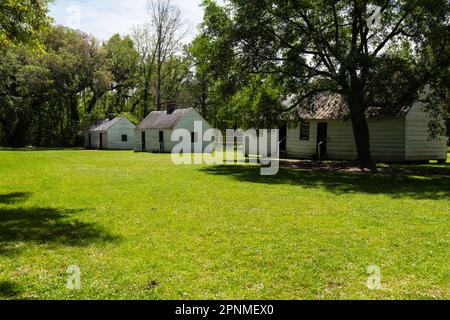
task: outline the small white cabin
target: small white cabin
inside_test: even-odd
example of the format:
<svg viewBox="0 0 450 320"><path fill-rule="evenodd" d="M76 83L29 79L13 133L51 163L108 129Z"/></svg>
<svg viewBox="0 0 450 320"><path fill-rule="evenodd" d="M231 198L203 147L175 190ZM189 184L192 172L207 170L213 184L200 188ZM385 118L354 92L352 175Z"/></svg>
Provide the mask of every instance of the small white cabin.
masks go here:
<svg viewBox="0 0 450 320"><path fill-rule="evenodd" d="M201 122L203 135L207 129L211 128L204 118L193 108L183 109L175 109L169 107L167 111L158 111L152 112L136 127L135 131L134 150L138 152L171 153L173 149L179 142L177 141L172 141L172 135L175 129L185 129L191 133L192 150L194 150L194 145L202 140L202 151L212 142L206 141L195 132L194 128L195 122Z"/></svg>
<svg viewBox="0 0 450 320"><path fill-rule="evenodd" d="M122 117L114 118L103 120L88 128L85 133L85 149L126 150L133 150L134 130L136 126L127 119Z"/></svg>
<svg viewBox="0 0 450 320"><path fill-rule="evenodd" d="M290 124L287 131L286 146L287 157L303 159L320 157L331 160L355 160L357 156L356 146L353 133L352 124L349 118L348 106L341 95L328 93L322 93L301 102L297 109L297 113L300 120ZM424 161L434 160L443 161L447 160L447 137L441 136L434 138L430 138L429 131L430 116L423 109L423 104L416 103L411 106L393 110L381 111L374 109L368 112L368 121L372 156L375 161L387 162ZM286 106L292 103L293 97L290 101L285 102Z"/></svg>

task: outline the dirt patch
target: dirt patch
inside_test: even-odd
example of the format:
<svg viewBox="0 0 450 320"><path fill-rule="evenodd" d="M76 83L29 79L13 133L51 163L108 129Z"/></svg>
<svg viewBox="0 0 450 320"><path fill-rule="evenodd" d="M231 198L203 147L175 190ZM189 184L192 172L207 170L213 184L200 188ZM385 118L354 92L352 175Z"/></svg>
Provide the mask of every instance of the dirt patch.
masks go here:
<svg viewBox="0 0 450 320"><path fill-rule="evenodd" d="M445 176L450 177L450 165L434 165L430 164L426 165L408 164L381 164L374 168L369 168L356 162L344 161L323 161L301 160L281 160L280 167L286 169L297 169L310 171L333 172L351 174L380 174L397 175L420 176Z"/></svg>

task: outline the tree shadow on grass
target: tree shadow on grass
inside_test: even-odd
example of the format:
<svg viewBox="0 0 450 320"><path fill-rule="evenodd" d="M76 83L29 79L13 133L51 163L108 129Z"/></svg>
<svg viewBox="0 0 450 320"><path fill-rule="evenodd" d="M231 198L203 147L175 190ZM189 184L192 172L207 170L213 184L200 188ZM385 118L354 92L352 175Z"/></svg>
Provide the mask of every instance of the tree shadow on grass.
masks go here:
<svg viewBox="0 0 450 320"><path fill-rule="evenodd" d="M19 298L22 292L21 288L15 283L10 281L0 281L0 299L14 299Z"/></svg>
<svg viewBox="0 0 450 320"><path fill-rule="evenodd" d="M0 194L0 204L4 204L8 205L9 204L13 204L20 201L23 201L30 197L31 194L27 192L13 192L15 193L4 194Z"/></svg>
<svg viewBox="0 0 450 320"><path fill-rule="evenodd" d="M309 188L315 188L324 189L335 194L347 194L351 193L358 194L386 195L395 198L428 199L438 200L441 199L450 199L450 176L430 177L417 177L402 175L372 174L349 174L333 172L294 170L281 169L277 175L273 176L262 176L260 170L260 166L230 165L220 165L199 169L202 171L209 174L221 176L229 176L239 181L263 184L284 184Z"/></svg>
<svg viewBox="0 0 450 320"><path fill-rule="evenodd" d="M0 254L10 254L31 243L36 245L77 246L88 246L97 243L109 242L118 240L118 237L112 235L102 228L95 224L78 221L73 216L83 211L81 210L66 210L50 208L41 208L34 207L30 208L0 208Z"/></svg>
<svg viewBox="0 0 450 320"><path fill-rule="evenodd" d="M389 172L393 174L405 175L414 176L445 176L450 177L450 162L445 164L438 164L440 165L432 164L410 165L400 164L394 165L389 168Z"/></svg>
<svg viewBox="0 0 450 320"><path fill-rule="evenodd" d="M0 152L4 151L11 152L30 152L51 151L77 151L86 150L82 147L66 147L68 148L60 147L49 148L41 147L32 147L28 148L24 147L20 148L8 147L0 147Z"/></svg>

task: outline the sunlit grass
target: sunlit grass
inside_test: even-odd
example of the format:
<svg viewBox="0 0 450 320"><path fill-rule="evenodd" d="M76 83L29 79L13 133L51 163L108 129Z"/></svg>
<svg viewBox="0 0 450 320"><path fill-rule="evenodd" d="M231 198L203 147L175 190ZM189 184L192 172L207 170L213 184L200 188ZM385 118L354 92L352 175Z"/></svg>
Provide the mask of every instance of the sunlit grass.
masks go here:
<svg viewBox="0 0 450 320"><path fill-rule="evenodd" d="M377 298L384 299L449 298L449 274L450 176L411 176L359 175L291 170L283 170L276 177L262 177L257 166L174 166L169 155L139 154L129 152L56 150L30 152L0 151L0 298L65 299L329 299ZM372 291L366 287L367 267L376 265L381 268L383 290ZM68 290L66 269L73 264L81 268L81 290Z"/></svg>

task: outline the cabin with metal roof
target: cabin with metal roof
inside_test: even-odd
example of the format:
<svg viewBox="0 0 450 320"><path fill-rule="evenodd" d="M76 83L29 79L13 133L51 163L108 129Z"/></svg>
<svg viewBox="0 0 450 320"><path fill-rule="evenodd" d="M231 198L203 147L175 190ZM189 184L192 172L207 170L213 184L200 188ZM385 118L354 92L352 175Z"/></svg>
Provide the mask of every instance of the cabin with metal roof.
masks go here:
<svg viewBox="0 0 450 320"><path fill-rule="evenodd" d="M341 95L332 93L321 93L300 102L294 110L296 114L295 120L291 119L291 123L287 131L286 146L287 157L300 159L317 158L336 160L355 160L357 156L356 146L348 106L344 99ZM423 103L417 102L410 106L389 109L369 108L367 114L370 136L370 145L374 161L385 162L426 161L432 160L445 161L447 157L447 137L443 136L431 138L429 132L430 117L423 107ZM284 102L286 107L293 107L297 97L292 96Z"/></svg>
<svg viewBox="0 0 450 320"><path fill-rule="evenodd" d="M169 104L166 111L156 111L152 112L136 127L135 131L134 150L137 152L171 153L173 149L180 141L173 141L172 136L173 132L178 129L186 129L191 135L192 150L194 151L194 145L201 146L202 152L211 143L207 141L203 141L203 137L194 132L196 122L201 123L201 127L203 133L211 127L202 116L194 108L182 109L176 109L176 104Z"/></svg>
<svg viewBox="0 0 450 320"><path fill-rule="evenodd" d="M100 121L88 128L85 132L85 148L88 149L111 150L132 150L133 148L135 125L127 119L123 117L110 117L110 118Z"/></svg>

